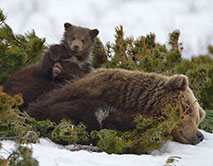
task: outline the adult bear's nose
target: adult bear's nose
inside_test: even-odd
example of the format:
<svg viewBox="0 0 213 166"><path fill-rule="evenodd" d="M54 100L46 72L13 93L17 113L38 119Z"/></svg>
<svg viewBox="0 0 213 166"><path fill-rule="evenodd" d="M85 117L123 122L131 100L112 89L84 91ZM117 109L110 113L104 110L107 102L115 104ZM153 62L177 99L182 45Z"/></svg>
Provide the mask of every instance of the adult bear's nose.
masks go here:
<svg viewBox="0 0 213 166"><path fill-rule="evenodd" d="M202 133L199 131L196 133L195 144L197 144L203 141L204 137Z"/></svg>

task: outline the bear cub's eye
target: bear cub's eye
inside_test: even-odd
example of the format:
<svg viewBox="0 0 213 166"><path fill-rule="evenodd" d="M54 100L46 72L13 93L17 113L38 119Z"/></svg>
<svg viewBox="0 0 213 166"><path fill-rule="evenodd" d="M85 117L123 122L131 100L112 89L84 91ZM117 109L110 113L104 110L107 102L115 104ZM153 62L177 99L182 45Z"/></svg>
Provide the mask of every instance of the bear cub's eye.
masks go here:
<svg viewBox="0 0 213 166"><path fill-rule="evenodd" d="M75 40L77 38L73 37L72 36L72 40Z"/></svg>
<svg viewBox="0 0 213 166"><path fill-rule="evenodd" d="M81 43L85 43L85 40L84 39L80 40L83 42Z"/></svg>

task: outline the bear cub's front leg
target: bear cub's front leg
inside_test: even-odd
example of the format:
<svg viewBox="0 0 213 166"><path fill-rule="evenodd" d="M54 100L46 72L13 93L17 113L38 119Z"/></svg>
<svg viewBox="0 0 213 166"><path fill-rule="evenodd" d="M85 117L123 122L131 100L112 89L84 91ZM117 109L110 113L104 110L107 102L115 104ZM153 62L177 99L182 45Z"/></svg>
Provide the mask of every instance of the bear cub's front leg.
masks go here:
<svg viewBox="0 0 213 166"><path fill-rule="evenodd" d="M58 62L57 62L53 65L52 72L52 78L55 79L58 75L59 77L59 75L62 71L62 67L60 63Z"/></svg>
<svg viewBox="0 0 213 166"><path fill-rule="evenodd" d="M52 60L54 62L60 61L58 60L63 56L61 55L62 53L60 45L56 44L51 46L50 45L49 52L49 56L50 60Z"/></svg>
<svg viewBox="0 0 213 166"><path fill-rule="evenodd" d="M51 46L50 45L49 52L49 59L54 63L52 67L52 79L54 80L59 76L62 71L62 67L60 63L59 62L63 55L62 56L63 51L62 50L61 45L56 44Z"/></svg>

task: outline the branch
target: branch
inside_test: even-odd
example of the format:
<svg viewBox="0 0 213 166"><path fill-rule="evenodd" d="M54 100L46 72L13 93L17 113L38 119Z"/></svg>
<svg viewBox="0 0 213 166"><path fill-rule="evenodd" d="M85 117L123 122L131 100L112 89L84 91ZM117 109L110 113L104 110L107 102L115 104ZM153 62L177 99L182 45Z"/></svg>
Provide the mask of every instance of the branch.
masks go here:
<svg viewBox="0 0 213 166"><path fill-rule="evenodd" d="M85 145L75 144L74 147L68 147L64 148L70 151L73 151L86 150L90 152L102 152L102 151L99 147L95 146L91 145L93 144L87 145Z"/></svg>

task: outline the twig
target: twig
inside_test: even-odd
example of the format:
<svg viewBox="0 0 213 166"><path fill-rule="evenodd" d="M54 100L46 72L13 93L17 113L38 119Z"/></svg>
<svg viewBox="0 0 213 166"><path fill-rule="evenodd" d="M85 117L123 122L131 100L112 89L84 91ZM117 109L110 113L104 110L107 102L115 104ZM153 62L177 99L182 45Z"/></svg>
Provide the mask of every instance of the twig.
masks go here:
<svg viewBox="0 0 213 166"><path fill-rule="evenodd" d="M93 144L87 145L85 145L75 144L74 147L70 147L72 148L68 147L64 148L70 151L73 151L86 150L90 152L102 152L102 151L99 147L95 146L91 145Z"/></svg>
<svg viewBox="0 0 213 166"><path fill-rule="evenodd" d="M192 106L197 102L199 101L196 99L196 100L183 112L187 114L187 113Z"/></svg>

